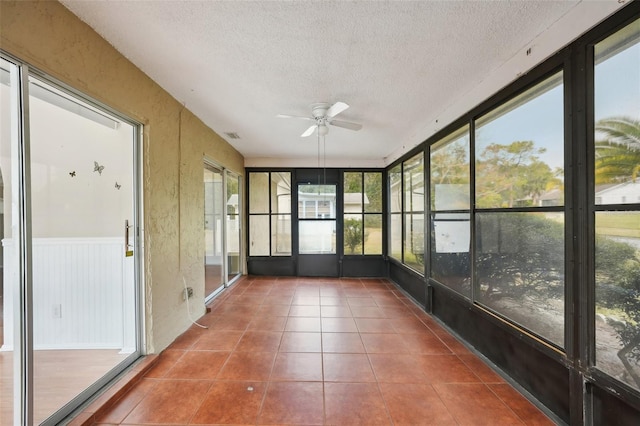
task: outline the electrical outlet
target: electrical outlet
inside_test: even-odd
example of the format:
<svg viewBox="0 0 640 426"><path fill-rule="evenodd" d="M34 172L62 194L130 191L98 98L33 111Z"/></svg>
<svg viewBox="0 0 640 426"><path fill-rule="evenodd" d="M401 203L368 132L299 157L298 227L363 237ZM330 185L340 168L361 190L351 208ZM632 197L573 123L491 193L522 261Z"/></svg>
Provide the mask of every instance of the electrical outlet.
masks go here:
<svg viewBox="0 0 640 426"><path fill-rule="evenodd" d="M187 300L187 298L192 298L193 296L193 288L191 287L187 287L187 288L183 290L183 300Z"/></svg>
<svg viewBox="0 0 640 426"><path fill-rule="evenodd" d="M52 310L53 318L61 318L62 316L61 304L54 304Z"/></svg>

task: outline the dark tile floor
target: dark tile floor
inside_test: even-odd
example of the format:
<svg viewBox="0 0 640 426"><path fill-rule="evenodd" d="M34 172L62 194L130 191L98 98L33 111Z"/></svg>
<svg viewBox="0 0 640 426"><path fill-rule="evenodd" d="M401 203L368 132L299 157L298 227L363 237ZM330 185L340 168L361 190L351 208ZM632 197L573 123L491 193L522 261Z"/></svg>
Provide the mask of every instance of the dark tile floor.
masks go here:
<svg viewBox="0 0 640 426"><path fill-rule="evenodd" d="M553 424L547 417L387 281L375 279L325 279L244 277L214 301L211 312L199 320L207 329L193 326L160 355L157 364L105 414L97 419L98 424L138 425L142 424L203 425L225 424L368 425L538 425Z"/></svg>

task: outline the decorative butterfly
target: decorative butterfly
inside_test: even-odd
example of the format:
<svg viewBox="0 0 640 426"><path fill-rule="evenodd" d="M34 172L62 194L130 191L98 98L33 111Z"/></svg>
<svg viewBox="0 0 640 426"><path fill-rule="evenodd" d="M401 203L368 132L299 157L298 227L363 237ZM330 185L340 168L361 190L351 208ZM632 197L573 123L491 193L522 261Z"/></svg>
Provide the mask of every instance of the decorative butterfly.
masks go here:
<svg viewBox="0 0 640 426"><path fill-rule="evenodd" d="M97 161L94 161L94 172L96 172L97 171L101 176L103 169L104 171L104 167L103 165L99 165Z"/></svg>
<svg viewBox="0 0 640 426"><path fill-rule="evenodd" d="M68 174L72 177L75 177L76 175L76 171L73 171Z"/></svg>
<svg viewBox="0 0 640 426"><path fill-rule="evenodd" d="M121 187L121 186L116 180L115 184L115 188L119 190Z"/></svg>

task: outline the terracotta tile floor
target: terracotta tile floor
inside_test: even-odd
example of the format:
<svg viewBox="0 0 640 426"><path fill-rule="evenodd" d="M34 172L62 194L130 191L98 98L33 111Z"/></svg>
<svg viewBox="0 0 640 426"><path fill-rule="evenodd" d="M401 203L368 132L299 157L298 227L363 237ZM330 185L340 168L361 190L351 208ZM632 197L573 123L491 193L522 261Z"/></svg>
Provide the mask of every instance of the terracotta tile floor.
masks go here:
<svg viewBox="0 0 640 426"><path fill-rule="evenodd" d="M367 425L542 425L554 423L386 280L373 279L325 279L245 277L213 301L211 312L199 320L208 330L193 326L160 355L157 363L136 385L97 420L97 424L139 425L143 424L200 425L226 424Z"/></svg>

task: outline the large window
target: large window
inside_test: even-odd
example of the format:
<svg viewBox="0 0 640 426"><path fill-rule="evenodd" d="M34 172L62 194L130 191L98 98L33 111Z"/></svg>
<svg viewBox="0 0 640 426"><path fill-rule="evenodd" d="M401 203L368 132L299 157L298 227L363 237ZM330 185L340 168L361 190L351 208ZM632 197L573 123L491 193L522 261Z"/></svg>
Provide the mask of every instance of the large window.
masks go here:
<svg viewBox="0 0 640 426"><path fill-rule="evenodd" d="M470 273L470 191L469 130L467 125L430 147L430 185L431 239L430 274L432 279L444 284L466 296L471 298Z"/></svg>
<svg viewBox="0 0 640 426"><path fill-rule="evenodd" d="M389 256L401 262L402 260L402 186L401 163L390 169L388 174L389 188Z"/></svg>
<svg viewBox="0 0 640 426"><path fill-rule="evenodd" d="M596 353L596 364L598 368L631 386L640 389L640 19L595 46L594 94L595 118L594 174L595 254L596 309L595 319Z"/></svg>
<svg viewBox="0 0 640 426"><path fill-rule="evenodd" d="M403 261L406 265L419 272L424 273L425 248L424 243L425 175L424 174L424 155L422 152L409 159L403 163L403 180L404 206L403 210L404 228Z"/></svg>
<svg viewBox="0 0 640 426"><path fill-rule="evenodd" d="M475 284L475 301L561 347L564 347L564 298L565 262L563 169L564 165L564 118L562 73L559 72L476 120L475 143Z"/></svg>
<svg viewBox="0 0 640 426"><path fill-rule="evenodd" d="M389 255L419 273L424 273L425 267L424 221L425 213L425 186L424 163L424 153L421 152L390 169L388 177L389 187Z"/></svg>
<svg viewBox="0 0 640 426"><path fill-rule="evenodd" d="M250 172L249 177L249 256L291 256L291 176L290 172L271 171L273 172Z"/></svg>
<svg viewBox="0 0 640 426"><path fill-rule="evenodd" d="M343 173L344 183L343 208L344 214L344 255L382 255L382 172L357 172L347 172Z"/></svg>

